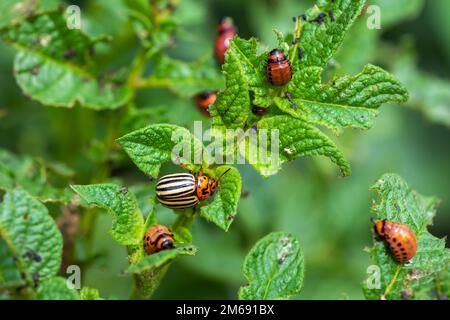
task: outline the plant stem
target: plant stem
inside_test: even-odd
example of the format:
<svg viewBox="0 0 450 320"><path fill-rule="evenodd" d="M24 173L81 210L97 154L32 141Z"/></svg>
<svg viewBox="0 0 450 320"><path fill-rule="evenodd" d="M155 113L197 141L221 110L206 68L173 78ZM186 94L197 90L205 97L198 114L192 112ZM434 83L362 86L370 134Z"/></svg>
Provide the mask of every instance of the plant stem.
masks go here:
<svg viewBox="0 0 450 320"><path fill-rule="evenodd" d="M172 226L173 231L179 227L184 227L189 229L192 225L195 219L196 209L195 207L190 209L186 209L184 213L178 215L177 219L175 221Z"/></svg>
<svg viewBox="0 0 450 320"><path fill-rule="evenodd" d="M153 77L150 77L145 79L141 79L135 82L134 83L135 88L164 88L168 87L170 82L166 79L161 79Z"/></svg>
<svg viewBox="0 0 450 320"><path fill-rule="evenodd" d="M127 81L127 85L132 88L133 88L137 87L136 83L139 82L139 79L141 75L144 70L146 61L146 51L145 49L141 47L135 57L132 63L131 70L128 76ZM135 90L133 90L133 99L135 95Z"/></svg>
<svg viewBox="0 0 450 320"><path fill-rule="evenodd" d="M391 293L393 287L396 282L401 269L403 268L401 266L397 266L397 268L393 278L390 282L388 286L387 286L383 295L385 297Z"/></svg>
<svg viewBox="0 0 450 320"><path fill-rule="evenodd" d="M117 138L119 127L120 129L124 113L135 106L131 103L128 103L126 108L122 108L123 110L110 111L108 114L107 125L107 130L104 141L105 149L106 157L115 146L115 139ZM84 212L82 226L86 240L86 250L89 254L91 246L93 230L94 230L97 218L96 209L88 209ZM137 81L142 73L145 66L145 51L142 47L138 52L133 61L130 73L127 79L127 83L131 88L133 83ZM91 183L97 183L102 182L110 175L111 169L108 157L104 161L97 162L97 167L96 174L91 178ZM135 95L135 91L133 91L132 98L133 101Z"/></svg>
<svg viewBox="0 0 450 320"><path fill-rule="evenodd" d="M294 65L295 61L298 57L298 49L302 30L303 24L302 18L301 17L297 17L295 25L294 34L294 40L296 41L295 44L291 46L291 49L289 53L289 58L292 65Z"/></svg>
<svg viewBox="0 0 450 320"><path fill-rule="evenodd" d="M129 299L138 300L150 299L155 291L158 287L162 279L165 275L169 267L170 263L160 268L145 270L133 276L134 282L134 286Z"/></svg>
<svg viewBox="0 0 450 320"><path fill-rule="evenodd" d="M96 208L86 209L83 215L82 228L84 236L86 240L86 251L89 255L92 242L93 233L95 228L96 223L98 214ZM104 141L105 147L105 152L108 158L109 152L113 149L119 125L120 117L119 111L113 111L106 116L108 116L107 123L107 130ZM99 183L104 181L109 176L111 169L108 159L100 161L96 164L97 168L95 175L91 179L90 183Z"/></svg>

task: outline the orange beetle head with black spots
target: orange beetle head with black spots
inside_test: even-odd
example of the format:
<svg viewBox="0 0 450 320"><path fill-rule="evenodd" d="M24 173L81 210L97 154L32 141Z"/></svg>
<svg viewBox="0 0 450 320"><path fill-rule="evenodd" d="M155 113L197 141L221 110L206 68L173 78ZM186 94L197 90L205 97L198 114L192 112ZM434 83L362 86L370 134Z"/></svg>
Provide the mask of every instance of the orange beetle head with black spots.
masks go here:
<svg viewBox="0 0 450 320"><path fill-rule="evenodd" d="M204 200L213 195L210 189L210 185L209 181L212 180L207 176L200 173L197 180L197 185L196 190L197 196L199 200Z"/></svg>
<svg viewBox="0 0 450 320"><path fill-rule="evenodd" d="M229 168L223 173L221 175L218 179L214 178L211 178L205 175L204 176L201 170L199 174L199 175L197 179L197 184L196 193L199 200L204 200L214 195L218 188L220 178L226 174L231 168Z"/></svg>

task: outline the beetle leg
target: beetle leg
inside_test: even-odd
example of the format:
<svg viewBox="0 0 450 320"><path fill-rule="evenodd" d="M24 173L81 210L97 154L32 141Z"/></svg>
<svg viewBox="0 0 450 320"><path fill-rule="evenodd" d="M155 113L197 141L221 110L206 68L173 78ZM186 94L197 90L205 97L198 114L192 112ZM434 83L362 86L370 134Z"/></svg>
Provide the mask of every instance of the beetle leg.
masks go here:
<svg viewBox="0 0 450 320"><path fill-rule="evenodd" d="M193 174L193 170L189 169L186 165L180 162L179 166L184 169L189 171L190 174Z"/></svg>

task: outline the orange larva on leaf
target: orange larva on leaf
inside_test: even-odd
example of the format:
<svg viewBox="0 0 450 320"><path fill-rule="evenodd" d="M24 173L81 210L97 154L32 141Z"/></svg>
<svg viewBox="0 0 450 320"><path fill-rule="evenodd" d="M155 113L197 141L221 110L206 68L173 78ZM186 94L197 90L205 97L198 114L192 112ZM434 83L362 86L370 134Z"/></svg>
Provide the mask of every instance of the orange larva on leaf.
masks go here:
<svg viewBox="0 0 450 320"><path fill-rule="evenodd" d="M402 264L412 259L416 253L417 249L417 241L415 233L410 229L407 225L396 222L385 220L375 220L374 227L375 231L379 238L383 239L389 247L391 251L393 258L398 262Z"/></svg>
<svg viewBox="0 0 450 320"><path fill-rule="evenodd" d="M222 65L225 61L225 53L228 49L230 45L230 41L236 36L237 30L233 23L231 19L226 18L218 25L217 30L218 34L215 43L215 56L218 62Z"/></svg>
<svg viewBox="0 0 450 320"><path fill-rule="evenodd" d="M215 91L207 91L196 95L195 98L195 102L198 108L204 115L209 116L210 116L209 110L209 106L213 104L214 104L215 101L217 97L217 95Z"/></svg>
<svg viewBox="0 0 450 320"><path fill-rule="evenodd" d="M145 250L148 254L152 254L160 251L174 248L174 236L170 229L163 225L158 224L154 224L149 228L145 234L144 239L144 246Z"/></svg>
<svg viewBox="0 0 450 320"><path fill-rule="evenodd" d="M283 51L279 49L274 49L269 53L268 57L266 69L266 74L269 82L273 85L279 86L284 85L290 81L292 77L292 68L290 63Z"/></svg>

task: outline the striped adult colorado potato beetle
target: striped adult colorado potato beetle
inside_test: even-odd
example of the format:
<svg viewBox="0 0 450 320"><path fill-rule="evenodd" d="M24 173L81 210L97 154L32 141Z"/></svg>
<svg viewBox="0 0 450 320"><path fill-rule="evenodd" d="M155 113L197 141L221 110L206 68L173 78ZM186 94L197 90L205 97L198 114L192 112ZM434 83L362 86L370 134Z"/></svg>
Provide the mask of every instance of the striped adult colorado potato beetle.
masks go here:
<svg viewBox="0 0 450 320"><path fill-rule="evenodd" d="M384 240L389 247L393 256L396 261L402 264L412 259L416 253L417 249L417 241L415 233L410 229L407 225L396 222L385 220L374 220L374 228L375 232L379 238Z"/></svg>
<svg viewBox="0 0 450 320"><path fill-rule="evenodd" d="M230 44L230 40L231 40L237 35L237 30L230 18L226 18L218 25L217 30L218 35L215 41L215 56L218 62L222 65L225 61L225 53L228 49Z"/></svg>
<svg viewBox="0 0 450 320"><path fill-rule="evenodd" d="M268 57L266 69L266 74L269 81L272 85L280 86L284 85L290 81L292 77L292 68L290 63L283 51L279 49L274 49L269 53Z"/></svg>
<svg viewBox="0 0 450 320"><path fill-rule="evenodd" d="M195 96L195 102L200 112L207 116L210 116L209 107L210 105L214 104L215 101L217 97L217 95L215 91L211 91L207 92L203 92Z"/></svg>
<svg viewBox="0 0 450 320"><path fill-rule="evenodd" d="M149 228L145 234L144 239L144 246L145 250L148 254L152 254L160 251L174 248L174 236L170 229L163 225L158 224L154 224Z"/></svg>
<svg viewBox="0 0 450 320"><path fill-rule="evenodd" d="M187 173L181 173L171 174L161 177L158 181L156 187L156 192L157 198L161 204L169 208L176 209L181 209L193 207L202 201L214 195L217 190L220 178L230 170L231 168L223 173L218 179L209 177L203 174L202 169L199 172L198 177L194 176L193 172Z"/></svg>

